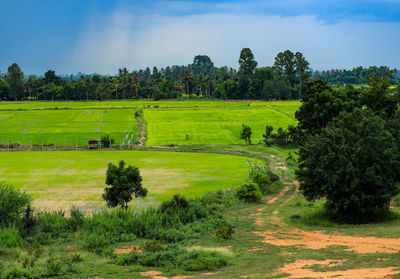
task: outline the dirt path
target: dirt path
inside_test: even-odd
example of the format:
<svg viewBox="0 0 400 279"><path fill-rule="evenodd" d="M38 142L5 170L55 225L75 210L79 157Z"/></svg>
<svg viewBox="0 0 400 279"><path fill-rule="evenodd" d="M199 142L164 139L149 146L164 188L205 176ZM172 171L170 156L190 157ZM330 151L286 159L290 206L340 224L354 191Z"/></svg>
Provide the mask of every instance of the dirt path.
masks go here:
<svg viewBox="0 0 400 279"><path fill-rule="evenodd" d="M255 229L252 233L259 237L256 242L262 244L266 244L285 247L294 246L303 249L317 250L327 248L331 246L343 246L343 251L349 251L360 254L381 253L386 253L391 254L400 253L400 239L396 238L363 237L335 234L331 234L324 231L307 231L295 228L291 228L279 218L281 208L297 195L299 185L298 181L285 182L285 187L275 196L270 199L264 205L257 208L254 213L250 213L250 217L254 218ZM336 260L327 260L299 259L285 264L273 275L290 274L284 278L332 278L336 277L347 278L383 278L394 275L399 274L398 266L388 267L375 267L348 269L340 270L340 266L345 263L348 259ZM247 248L246 252L254 252L267 250L269 246L261 245ZM330 267L335 267L336 271L323 271L315 270L315 266L323 268ZM275 169L279 169L283 164L279 162L274 162ZM283 178L288 179L286 171ZM267 226L267 230L262 229Z"/></svg>
<svg viewBox="0 0 400 279"><path fill-rule="evenodd" d="M143 123L141 129L141 137L140 137L138 146L144 146L145 143L147 139L146 127L146 123Z"/></svg>

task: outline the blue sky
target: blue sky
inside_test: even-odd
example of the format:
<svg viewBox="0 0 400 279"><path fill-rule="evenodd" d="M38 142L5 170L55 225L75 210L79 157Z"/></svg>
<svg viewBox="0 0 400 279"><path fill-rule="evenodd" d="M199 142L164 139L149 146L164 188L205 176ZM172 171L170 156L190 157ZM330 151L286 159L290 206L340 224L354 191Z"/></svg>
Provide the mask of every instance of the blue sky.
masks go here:
<svg viewBox="0 0 400 279"><path fill-rule="evenodd" d="M59 74L80 72L110 74L116 73L119 68L126 67L130 70L154 66L163 67L174 64L190 64L196 54L208 54L217 66L227 65L236 68L240 50L244 47L251 47L260 66L272 65L277 52L285 50L301 51L310 62L313 69L350 68L358 66L383 65L400 68L400 0L319 1L315 0L215 1L210 0L196 1L165 1L59 0L0 0L0 71L6 72L9 65L14 62L18 63L26 74L42 74L49 69L54 69Z"/></svg>

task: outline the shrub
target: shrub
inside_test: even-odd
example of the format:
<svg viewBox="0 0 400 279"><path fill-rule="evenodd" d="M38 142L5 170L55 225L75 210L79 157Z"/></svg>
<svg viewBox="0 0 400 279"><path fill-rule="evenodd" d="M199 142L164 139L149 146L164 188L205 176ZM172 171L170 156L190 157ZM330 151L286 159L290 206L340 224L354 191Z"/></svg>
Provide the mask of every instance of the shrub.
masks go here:
<svg viewBox="0 0 400 279"><path fill-rule="evenodd" d="M84 238L83 247L87 250L91 252L93 252L97 254L103 254L108 251L105 250L110 246L112 237L109 233L98 231L100 232L90 234Z"/></svg>
<svg viewBox="0 0 400 279"><path fill-rule="evenodd" d="M220 226L216 233L216 238L220 240L224 240L231 239L233 238L234 230L232 226L233 225L228 224L224 224Z"/></svg>
<svg viewBox="0 0 400 279"><path fill-rule="evenodd" d="M218 252L214 251L199 251L193 250L195 251L188 252L181 255L178 260L178 264L183 270L190 271L215 270L228 264L228 258L224 255Z"/></svg>
<svg viewBox="0 0 400 279"><path fill-rule="evenodd" d="M40 243L44 243L50 240L58 237L66 232L68 227L67 220L68 219L64 218L65 212L63 211L55 211L51 212L41 212L36 216L37 224L36 228L36 232L38 235Z"/></svg>
<svg viewBox="0 0 400 279"><path fill-rule="evenodd" d="M166 245L161 242L157 240L148 240L150 241L146 241L142 248L144 252L155 252L162 251L166 250Z"/></svg>
<svg viewBox="0 0 400 279"><path fill-rule="evenodd" d="M257 184L250 182L246 182L241 185L236 191L236 196L241 200L243 200L247 202L258 202L261 200L262 196L261 192Z"/></svg>
<svg viewBox="0 0 400 279"><path fill-rule="evenodd" d="M253 175L252 180L252 182L256 183L258 186L262 194L266 195L267 194L271 194L271 190L269 187L271 184L271 180L269 176L263 173L257 172Z"/></svg>
<svg viewBox="0 0 400 279"><path fill-rule="evenodd" d="M68 226L72 231L76 231L83 225L84 221L84 213L78 208L74 206L70 208L70 218L68 218L67 223L68 221Z"/></svg>
<svg viewBox="0 0 400 279"><path fill-rule="evenodd" d="M23 192L17 190L4 182L0 182L0 224L9 224L18 220L23 212L24 212L25 208L29 203L31 199L30 196Z"/></svg>
<svg viewBox="0 0 400 279"><path fill-rule="evenodd" d="M9 248L14 247L19 247L21 246L23 242L22 238L21 238L18 230L14 227L3 227L5 228L0 228L0 247L5 247Z"/></svg>
<svg viewBox="0 0 400 279"><path fill-rule="evenodd" d="M111 148L114 143L115 142L113 138L108 134L106 135L102 135L101 138L101 146L107 148Z"/></svg>
<svg viewBox="0 0 400 279"><path fill-rule="evenodd" d="M29 235L36 224L36 220L33 215L33 211L31 208L30 204L28 204L24 215L22 219L22 222L24 227L25 233Z"/></svg>
<svg viewBox="0 0 400 279"><path fill-rule="evenodd" d="M32 278L32 277L29 271L16 266L12 267L5 272L4 278L7 279L27 279Z"/></svg>

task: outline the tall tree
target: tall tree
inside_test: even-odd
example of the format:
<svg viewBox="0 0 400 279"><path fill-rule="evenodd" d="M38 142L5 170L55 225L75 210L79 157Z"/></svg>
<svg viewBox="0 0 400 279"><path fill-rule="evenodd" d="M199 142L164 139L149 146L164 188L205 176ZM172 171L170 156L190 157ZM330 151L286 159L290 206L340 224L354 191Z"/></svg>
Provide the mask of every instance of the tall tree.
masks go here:
<svg viewBox="0 0 400 279"><path fill-rule="evenodd" d="M15 63L12 64L12 65L8 67L7 80L8 86L9 84L9 89L11 98L14 98L16 102L19 98L23 96L24 88L24 83L23 81L24 75L20 67Z"/></svg>
<svg viewBox="0 0 400 279"><path fill-rule="evenodd" d="M311 72L309 67L309 63L305 58L302 53L298 52L297 51L295 55L295 59L296 75L298 80L300 84L299 88L300 92L300 97L303 85L311 76Z"/></svg>
<svg viewBox="0 0 400 279"><path fill-rule="evenodd" d="M400 170L400 162L396 145L393 137L385 128L385 121L369 110L357 109L349 113L344 112L334 121L322 129L321 133L310 138L304 146L300 147L299 156L299 168L296 173L300 183L300 189L306 198L311 201L322 198L326 198L326 209L329 216L337 220L352 223L357 223L370 221L378 210L387 209L392 198L399 193L398 183Z"/></svg>
<svg viewBox="0 0 400 279"><path fill-rule="evenodd" d="M194 60L192 65L193 73L196 75L202 74L205 75L209 75L212 71L214 68L214 64L211 60L207 55L198 55L194 57Z"/></svg>
<svg viewBox="0 0 400 279"><path fill-rule="evenodd" d="M250 48L243 48L241 51L239 59L239 72L244 75L249 75L253 74L257 66L257 62L255 61L254 56Z"/></svg>
<svg viewBox="0 0 400 279"><path fill-rule="evenodd" d="M179 78L185 82L186 86L186 90L187 98L189 98L190 93L190 89L189 87L190 83L194 78L192 74L192 71L191 67L186 67L183 71L179 77Z"/></svg>
<svg viewBox="0 0 400 279"><path fill-rule="evenodd" d="M275 59L274 67L277 72L282 75L287 79L288 79L292 87L295 83L296 65L295 57L294 53L289 50L286 50L286 51L278 53L278 54Z"/></svg>

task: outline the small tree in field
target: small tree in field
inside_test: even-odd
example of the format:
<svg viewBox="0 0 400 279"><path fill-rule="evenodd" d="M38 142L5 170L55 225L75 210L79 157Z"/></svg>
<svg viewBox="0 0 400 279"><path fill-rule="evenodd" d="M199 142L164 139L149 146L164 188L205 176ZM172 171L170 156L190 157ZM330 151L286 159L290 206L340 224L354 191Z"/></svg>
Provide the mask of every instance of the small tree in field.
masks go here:
<svg viewBox="0 0 400 279"><path fill-rule="evenodd" d="M251 144L251 138L252 132L250 127L246 125L242 124L241 138L240 136L240 138L246 141L246 144Z"/></svg>
<svg viewBox="0 0 400 279"><path fill-rule="evenodd" d="M125 167L125 163L122 159L117 166L111 163L108 164L108 168L106 174L106 184L112 187L106 187L103 195L103 199L107 202L107 207L115 207L120 206L126 210L128 209L128 204L132 199L134 194L136 198L141 197L145 197L147 194L147 189L142 187L142 178L140 172L138 168L133 166L129 166Z"/></svg>

